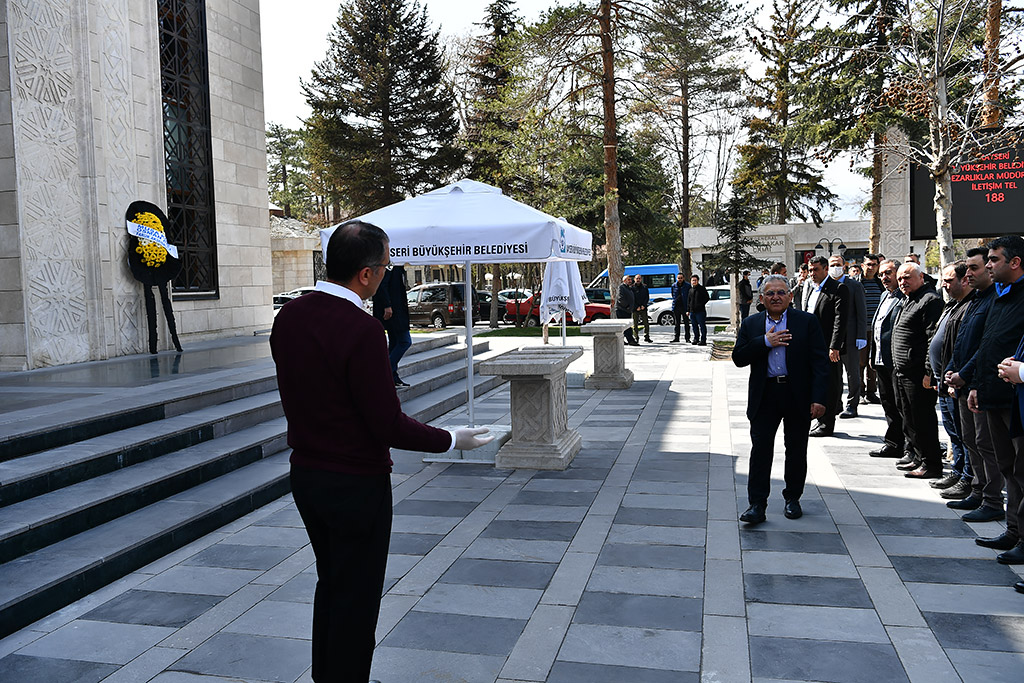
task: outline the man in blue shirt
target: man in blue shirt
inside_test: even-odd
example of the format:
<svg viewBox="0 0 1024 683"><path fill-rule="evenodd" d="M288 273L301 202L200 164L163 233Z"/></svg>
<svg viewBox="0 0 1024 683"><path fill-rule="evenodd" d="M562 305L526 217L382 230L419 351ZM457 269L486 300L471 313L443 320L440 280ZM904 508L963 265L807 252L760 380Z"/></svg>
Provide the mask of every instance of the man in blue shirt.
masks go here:
<svg viewBox="0 0 1024 683"><path fill-rule="evenodd" d="M824 415L829 371L828 352L818 319L814 315L789 308L792 298L788 279L779 275L768 275L762 282L760 299L766 310L749 317L741 323L732 359L740 367L750 366L747 414L752 442L748 478L748 501L750 506L739 518L751 526L765 521L775 438L780 423L784 424L785 464L784 515L791 520L802 516L800 501L806 476L808 432L811 420Z"/></svg>

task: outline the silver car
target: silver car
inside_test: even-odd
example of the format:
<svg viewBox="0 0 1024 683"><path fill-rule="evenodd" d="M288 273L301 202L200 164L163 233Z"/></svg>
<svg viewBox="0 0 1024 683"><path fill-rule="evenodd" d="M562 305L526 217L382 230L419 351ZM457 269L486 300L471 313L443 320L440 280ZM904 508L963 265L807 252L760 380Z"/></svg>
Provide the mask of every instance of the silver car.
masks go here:
<svg viewBox="0 0 1024 683"><path fill-rule="evenodd" d="M717 320L728 321L730 314L730 293L728 285L707 287L709 298L706 308L708 321ZM648 309L650 319L661 325L674 325L674 318L672 312L672 299L666 299L650 305Z"/></svg>

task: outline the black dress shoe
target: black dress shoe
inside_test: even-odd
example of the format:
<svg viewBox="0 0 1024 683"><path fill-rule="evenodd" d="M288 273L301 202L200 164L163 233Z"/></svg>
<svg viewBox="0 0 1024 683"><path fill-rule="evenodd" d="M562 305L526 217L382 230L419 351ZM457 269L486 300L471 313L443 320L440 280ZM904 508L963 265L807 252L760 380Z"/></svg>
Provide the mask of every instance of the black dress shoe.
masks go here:
<svg viewBox="0 0 1024 683"><path fill-rule="evenodd" d="M939 480L929 483L930 487L937 489L947 489L960 482L962 478L960 474L953 472Z"/></svg>
<svg viewBox="0 0 1024 683"><path fill-rule="evenodd" d="M645 337L644 341L648 343L653 343L653 341L651 338L647 337Z"/></svg>
<svg viewBox="0 0 1024 683"><path fill-rule="evenodd" d="M880 400L878 396L874 394L867 394L862 398L862 402L870 404L880 404Z"/></svg>
<svg viewBox="0 0 1024 683"><path fill-rule="evenodd" d="M911 471L918 469L921 465L920 461L912 460L906 463L899 462L895 465L898 470L906 472Z"/></svg>
<svg viewBox="0 0 1024 683"><path fill-rule="evenodd" d="M895 463L898 468L898 466L918 462L916 456L910 453L905 451L902 457Z"/></svg>
<svg viewBox="0 0 1024 683"><path fill-rule="evenodd" d="M798 500L787 500L785 504L784 513L785 517L789 519L799 519L802 515L802 509Z"/></svg>
<svg viewBox="0 0 1024 683"><path fill-rule="evenodd" d="M1013 548L997 556L997 562L1006 565L1019 565L1024 564L1024 543L1018 542Z"/></svg>
<svg viewBox="0 0 1024 683"><path fill-rule="evenodd" d="M942 477L942 469L929 469L921 466L920 468L912 471L907 471L903 474L906 478L919 479L938 479Z"/></svg>
<svg viewBox="0 0 1024 683"><path fill-rule="evenodd" d="M972 485L962 480L959 480L956 484L941 491L940 498L952 500L967 498L972 492Z"/></svg>
<svg viewBox="0 0 1024 683"><path fill-rule="evenodd" d="M999 550L1009 550L1017 545L1019 539L1015 536L1011 536L1006 531L998 536L992 537L980 537L975 539L976 544L983 547Z"/></svg>
<svg viewBox="0 0 1024 683"><path fill-rule="evenodd" d="M834 430L823 425L819 425L810 431L809 434L810 437L822 437L831 436Z"/></svg>
<svg viewBox="0 0 1024 683"><path fill-rule="evenodd" d="M951 509L960 510L967 510L974 511L981 507L983 501L981 497L972 493L972 494L965 498L960 500L954 500L947 503L946 506Z"/></svg>
<svg viewBox="0 0 1024 683"><path fill-rule="evenodd" d="M838 417L842 419L847 419L854 418L858 417L858 413L856 408L848 408L840 413Z"/></svg>
<svg viewBox="0 0 1024 683"><path fill-rule="evenodd" d="M395 379L394 383L396 388L403 387L407 387L411 386L411 385L400 379Z"/></svg>
<svg viewBox="0 0 1024 683"><path fill-rule="evenodd" d="M677 338L675 338L670 340L671 343L678 343L680 340Z"/></svg>
<svg viewBox="0 0 1024 683"><path fill-rule="evenodd" d="M739 520L750 525L754 525L762 523L766 520L766 504L760 503L762 504L751 504L745 512L740 515Z"/></svg>
<svg viewBox="0 0 1024 683"><path fill-rule="evenodd" d="M879 449L868 452L870 457L881 458L900 458L901 454L899 450L886 445Z"/></svg>
<svg viewBox="0 0 1024 683"><path fill-rule="evenodd" d="M1014 589L1019 593L1024 593L1024 581L1019 581L1014 584Z"/></svg>
<svg viewBox="0 0 1024 683"><path fill-rule="evenodd" d="M984 522L1001 521L1006 518L1003 510L987 506L980 506L963 515L961 519L968 522ZM952 508L952 502L946 505Z"/></svg>

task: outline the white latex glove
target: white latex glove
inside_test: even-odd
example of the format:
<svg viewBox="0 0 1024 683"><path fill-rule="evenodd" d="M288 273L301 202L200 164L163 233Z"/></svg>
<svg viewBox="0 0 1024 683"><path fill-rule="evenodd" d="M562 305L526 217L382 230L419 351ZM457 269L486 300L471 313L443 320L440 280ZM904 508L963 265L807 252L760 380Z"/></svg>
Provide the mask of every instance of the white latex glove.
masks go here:
<svg viewBox="0 0 1024 683"><path fill-rule="evenodd" d="M489 429L485 427L477 428L461 428L455 430L455 449L462 450L472 450L488 443L494 439L494 435L484 436L480 436L489 433Z"/></svg>
<svg viewBox="0 0 1024 683"><path fill-rule="evenodd" d="M864 339L857 339L856 342L856 347L859 351L860 350L864 349L867 345L867 341Z"/></svg>

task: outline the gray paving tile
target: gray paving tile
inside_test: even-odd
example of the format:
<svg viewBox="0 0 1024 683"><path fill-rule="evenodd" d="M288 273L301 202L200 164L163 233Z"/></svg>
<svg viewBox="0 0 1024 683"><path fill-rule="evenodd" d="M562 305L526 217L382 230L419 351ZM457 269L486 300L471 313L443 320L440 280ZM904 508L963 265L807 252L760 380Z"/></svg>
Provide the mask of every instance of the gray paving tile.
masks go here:
<svg viewBox="0 0 1024 683"><path fill-rule="evenodd" d="M317 578L315 574L304 572L297 575L282 585L269 595L267 599L283 602L298 602L311 604L313 600Z"/></svg>
<svg viewBox="0 0 1024 683"><path fill-rule="evenodd" d="M573 617L574 623L688 631L700 631L702 623L702 603L701 599L585 591Z"/></svg>
<svg viewBox="0 0 1024 683"><path fill-rule="evenodd" d="M77 619L34 641L20 650L17 654L112 664L125 664L173 633L175 629L163 627L92 621Z"/></svg>
<svg viewBox="0 0 1024 683"><path fill-rule="evenodd" d="M152 577L138 586L141 590L228 596L262 574L259 570L247 570L181 565L177 565Z"/></svg>
<svg viewBox="0 0 1024 683"><path fill-rule="evenodd" d="M607 538L608 543L633 544L649 544L699 546L704 544L706 534L705 530L697 527L676 527L622 524L613 524Z"/></svg>
<svg viewBox="0 0 1024 683"><path fill-rule="evenodd" d="M260 526L275 526L304 528L301 516L293 505L277 511L260 519L255 525Z"/></svg>
<svg viewBox="0 0 1024 683"><path fill-rule="evenodd" d="M741 527L740 534L740 543L743 550L787 551L832 554L847 555L847 549L842 539L838 533L824 533L772 530L753 533L747 532Z"/></svg>
<svg viewBox="0 0 1024 683"><path fill-rule="evenodd" d="M880 535L876 538L888 555L953 558L969 558L991 560L997 552L977 545L972 538L927 537L884 535Z"/></svg>
<svg viewBox="0 0 1024 683"><path fill-rule="evenodd" d="M704 565L704 548L684 546L622 544L606 543L599 555L598 564L608 566L639 567L674 569L701 570Z"/></svg>
<svg viewBox="0 0 1024 683"><path fill-rule="evenodd" d="M545 589L559 566L551 563L529 562L512 562L484 559L458 558L439 580L445 583L507 587Z"/></svg>
<svg viewBox="0 0 1024 683"><path fill-rule="evenodd" d="M532 480L569 480L578 479L603 480L608 473L609 467L593 468L595 467L581 467L579 464L581 455L585 454L589 449L585 448L570 467L563 471L542 471L535 474Z"/></svg>
<svg viewBox="0 0 1024 683"><path fill-rule="evenodd" d="M700 676L695 672L680 672L646 668L626 667L602 664L592 664L573 662L555 661L545 683L638 683L697 683Z"/></svg>
<svg viewBox="0 0 1024 683"><path fill-rule="evenodd" d="M447 534L462 521L462 517L450 517L415 515L394 515L392 521L392 533L411 533L441 535Z"/></svg>
<svg viewBox="0 0 1024 683"><path fill-rule="evenodd" d="M266 526L250 526L235 533L231 537L231 543L236 545L269 546L277 546L285 548L300 548L309 543L309 539L304 527Z"/></svg>
<svg viewBox="0 0 1024 683"><path fill-rule="evenodd" d="M922 612L925 619L941 645L945 648L967 650L980 650L1024 653L1024 617L1017 617L956 613ZM1010 592L1008 599L1014 599L1017 595Z"/></svg>
<svg viewBox="0 0 1024 683"><path fill-rule="evenodd" d="M743 567L745 573L799 575L804 576L828 576L844 578L858 578L859 574L849 556L790 552L760 551L743 551Z"/></svg>
<svg viewBox="0 0 1024 683"><path fill-rule="evenodd" d="M544 479L533 478L522 488L525 491L562 492L597 492L601 487L603 481L594 479Z"/></svg>
<svg viewBox="0 0 1024 683"><path fill-rule="evenodd" d="M420 611L439 612L474 616L497 617L515 619L529 619L543 594L543 590L518 588L438 583L433 586L415 605L415 609Z"/></svg>
<svg viewBox="0 0 1024 683"><path fill-rule="evenodd" d="M886 629L911 681L942 683L963 683L944 650L939 644L932 631L925 627L910 627L890 626Z"/></svg>
<svg viewBox="0 0 1024 683"><path fill-rule="evenodd" d="M704 580L703 573L699 571L641 568L605 566L596 566L592 572L586 590L624 593L697 598L702 597Z"/></svg>
<svg viewBox="0 0 1024 683"><path fill-rule="evenodd" d="M937 537L972 538L978 536L967 524L957 519L933 519L869 516L865 515L865 519L875 534L881 535Z"/></svg>
<svg viewBox="0 0 1024 683"><path fill-rule="evenodd" d="M808 640L751 636L750 643L751 673L753 677L794 681L828 681L832 683L876 683L880 681L895 683L909 680L892 646L887 644Z"/></svg>
<svg viewBox="0 0 1024 683"><path fill-rule="evenodd" d="M461 653L391 647L378 645L374 652L371 676L374 680L411 682L438 680L453 683L493 683L497 678L505 661L503 656L470 655Z"/></svg>
<svg viewBox="0 0 1024 683"><path fill-rule="evenodd" d="M264 600L256 605L223 628L222 632L286 638L310 639L312 629L312 605L307 603Z"/></svg>
<svg viewBox="0 0 1024 683"><path fill-rule="evenodd" d="M614 523L619 524L690 527L705 527L708 517L707 512L700 510L675 510L621 507L615 515Z"/></svg>
<svg viewBox="0 0 1024 683"><path fill-rule="evenodd" d="M222 597L218 596L139 590L130 590L85 614L82 618L87 620L179 628L189 623L221 601Z"/></svg>
<svg viewBox="0 0 1024 683"><path fill-rule="evenodd" d="M860 579L807 576L792 576L777 574L758 574L746 573L744 579L746 600L755 603L775 603L797 605L809 605L843 607L872 608L873 604L866 589Z"/></svg>
<svg viewBox="0 0 1024 683"><path fill-rule="evenodd" d="M540 521L552 521L581 522L587 514L588 508L581 506L550 506L528 505L507 505L495 518L501 520Z"/></svg>
<svg viewBox="0 0 1024 683"><path fill-rule="evenodd" d="M427 485L422 487L407 497L406 500L445 501L479 502L485 499L491 493L489 489L444 487Z"/></svg>
<svg viewBox="0 0 1024 683"><path fill-rule="evenodd" d="M615 626L575 624L570 625L558 655L559 660L632 667L662 669L674 671L700 671L700 633L684 631L660 630Z"/></svg>
<svg viewBox="0 0 1024 683"><path fill-rule="evenodd" d="M412 500L406 499L394 505L393 511L395 515L442 517L464 517L475 509L478 503L449 500Z"/></svg>
<svg viewBox="0 0 1024 683"><path fill-rule="evenodd" d="M233 677L226 677L194 674L186 672L174 671L163 671L155 677L148 683L251 683L244 679ZM297 683L308 683L305 679L300 678Z"/></svg>
<svg viewBox="0 0 1024 683"><path fill-rule="evenodd" d="M676 495L633 493L626 494L622 501L622 507L626 508L631 507L676 510L706 510L707 504L706 492L695 495Z"/></svg>
<svg viewBox="0 0 1024 683"><path fill-rule="evenodd" d="M987 683L1019 683L1024 664L1024 654L1016 653L953 649L947 649L946 652L963 681L983 681Z"/></svg>
<svg viewBox="0 0 1024 683"><path fill-rule="evenodd" d="M751 636L764 636L875 643L889 643L889 637L873 609L796 605L766 604L753 603L748 605L748 630Z"/></svg>
<svg viewBox="0 0 1024 683"><path fill-rule="evenodd" d="M237 569L266 570L276 565L295 552L294 548L276 547L263 547L256 545L239 545L221 542L213 545L185 560L182 564L197 566L232 568Z"/></svg>
<svg viewBox="0 0 1024 683"><path fill-rule="evenodd" d="M383 641L381 646L499 656L508 656L526 624L526 620L428 612L412 610L401 620Z"/></svg>
<svg viewBox="0 0 1024 683"><path fill-rule="evenodd" d="M580 524L573 522L549 522L506 520L495 520L490 523L479 536L486 538L501 538L564 541L571 541L579 528Z"/></svg>
<svg viewBox="0 0 1024 683"><path fill-rule="evenodd" d="M997 563L989 559L970 559L894 556L889 556L892 564L904 582L937 583L972 584L1002 586L1012 586L1019 578L1009 567Z"/></svg>
<svg viewBox="0 0 1024 683"><path fill-rule="evenodd" d="M284 683L294 681L308 668L311 656L309 641L231 633L218 633L192 651L170 667L171 670L198 674L274 681Z"/></svg>
<svg viewBox="0 0 1024 683"><path fill-rule="evenodd" d="M0 680L12 682L97 683L119 668L115 665L69 659L61 659L13 654L0 659Z"/></svg>
<svg viewBox="0 0 1024 683"><path fill-rule="evenodd" d="M516 495L511 502L516 505L561 506L589 506L597 495L596 491L576 491L572 492L562 491L535 491L523 490Z"/></svg>
<svg viewBox="0 0 1024 683"><path fill-rule="evenodd" d="M965 614L1024 617L1024 600L1019 600L1010 585L998 586L921 583L907 583L906 588L922 612L945 612L952 609Z"/></svg>
<svg viewBox="0 0 1024 683"><path fill-rule="evenodd" d="M524 561L551 562L556 563L561 559L569 545L569 542L496 538L478 538L463 552L463 557L471 558Z"/></svg>
<svg viewBox="0 0 1024 683"><path fill-rule="evenodd" d="M395 554L414 555L424 555L436 546L444 536L439 534L394 533L392 533L390 540L389 553Z"/></svg>

